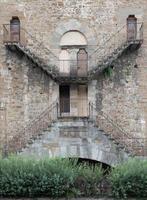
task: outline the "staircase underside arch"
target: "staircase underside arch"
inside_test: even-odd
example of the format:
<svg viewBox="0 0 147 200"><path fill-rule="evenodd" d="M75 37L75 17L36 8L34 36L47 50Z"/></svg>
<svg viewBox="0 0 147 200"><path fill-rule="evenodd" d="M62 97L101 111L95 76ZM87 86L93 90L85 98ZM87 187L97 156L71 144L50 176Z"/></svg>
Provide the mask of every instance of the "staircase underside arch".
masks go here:
<svg viewBox="0 0 147 200"><path fill-rule="evenodd" d="M93 160L100 163L103 163L112 167L124 161L125 159L125 157L122 152L115 153L111 152L105 151L102 149L98 149L94 144L93 147L91 149L87 146L83 147L81 145L80 149L80 153L74 154L65 154L60 151L59 153L55 152L59 155L58 156L59 157L64 158L78 158L90 160ZM92 151L91 155L88 155L88 153L90 150ZM57 156L56 156L53 155L49 157L53 158L57 157ZM85 152L85 147L88 150L86 151Z"/></svg>
<svg viewBox="0 0 147 200"><path fill-rule="evenodd" d="M43 132L43 134L36 139L26 148L22 150L21 155L34 156L38 158L42 158L43 156L52 158L56 157L69 158L77 158L93 160L106 164L110 166L114 166L119 163L124 161L124 160L128 159L127 153L111 140L105 134L105 133L99 130L91 122L79 120L72 123L71 121L65 122L58 122L53 125L49 130Z"/></svg>

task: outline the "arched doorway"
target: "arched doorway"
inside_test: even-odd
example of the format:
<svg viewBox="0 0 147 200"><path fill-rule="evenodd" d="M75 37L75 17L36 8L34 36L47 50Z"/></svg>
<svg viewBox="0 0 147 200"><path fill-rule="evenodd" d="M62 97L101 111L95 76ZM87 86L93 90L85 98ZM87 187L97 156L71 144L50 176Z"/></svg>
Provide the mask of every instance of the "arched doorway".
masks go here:
<svg viewBox="0 0 147 200"><path fill-rule="evenodd" d="M129 15L127 19L127 40L130 41L134 41L136 39L137 35L137 17L136 19L135 15Z"/></svg>
<svg viewBox="0 0 147 200"><path fill-rule="evenodd" d="M12 19L10 21L10 34L11 42L19 42L20 40L20 21L18 17L12 17Z"/></svg>

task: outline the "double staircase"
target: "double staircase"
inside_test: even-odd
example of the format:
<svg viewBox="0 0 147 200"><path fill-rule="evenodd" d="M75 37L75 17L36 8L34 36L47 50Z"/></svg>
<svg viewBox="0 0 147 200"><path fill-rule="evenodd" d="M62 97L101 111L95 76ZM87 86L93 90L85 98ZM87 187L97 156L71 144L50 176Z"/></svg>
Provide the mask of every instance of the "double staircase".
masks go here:
<svg viewBox="0 0 147 200"><path fill-rule="evenodd" d="M3 152L4 154L13 153L20 153L24 154L28 152L38 152L37 155L46 154L44 155L58 156L62 152L64 156L69 150L70 156L79 155L84 157L84 150L88 157L93 156L89 150L93 144L97 149L97 145L104 151L111 148L111 144L107 145L110 141L117 147L132 156L147 156L147 138L135 138L127 132L104 112L99 112L93 104L90 104L90 110L88 118L72 118L68 119L64 117L59 117L58 102L56 102L47 108L38 116L26 126L15 131L15 136L4 145ZM140 23L136 39L130 40L126 40L126 27L125 25L99 47L93 51L88 60L89 66L87 77L84 81L89 81L93 79L106 68L112 65L113 62L127 50L133 51L139 48L143 41L143 25ZM20 51L39 67L46 71L53 80L60 83L65 78L60 76L59 67L60 60L53 54L51 50L44 46L43 42L40 42L23 28L21 28L21 35L27 38L28 42L21 41L11 41L10 25L4 25L4 44L9 50L17 52ZM83 77L66 77L66 81L82 81ZM80 153L81 144L83 154ZM68 144L73 144L71 149ZM66 151L64 147L64 146L66 146Z"/></svg>
<svg viewBox="0 0 147 200"><path fill-rule="evenodd" d="M5 144L3 144L3 155L7 155L10 153L15 153L19 154L26 155L30 154L34 156L42 156L44 155L52 157L55 156L68 156L66 155L77 157L93 158L90 149L95 148L99 148L99 150L106 153L110 153L117 154L117 149L119 149L119 152L124 152L130 156L136 156L143 157L147 156L147 138L134 138L131 133L126 132L123 128L104 112L99 112L93 104L89 102L89 115L86 117L61 117L59 114L59 106L58 101L47 108L38 116L27 125L23 128L15 131L14 137Z"/></svg>

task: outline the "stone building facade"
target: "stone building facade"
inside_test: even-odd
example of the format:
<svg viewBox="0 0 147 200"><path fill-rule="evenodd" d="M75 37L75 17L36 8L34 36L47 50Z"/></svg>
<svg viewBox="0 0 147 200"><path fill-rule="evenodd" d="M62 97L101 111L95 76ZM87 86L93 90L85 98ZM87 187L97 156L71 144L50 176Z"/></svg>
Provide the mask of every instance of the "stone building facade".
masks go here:
<svg viewBox="0 0 147 200"><path fill-rule="evenodd" d="M57 117L64 118L65 122L69 120L72 127L75 119L82 120L92 116L97 122L100 130L99 118L103 112L113 121L114 125L109 127L104 123L109 119L103 120L104 132L112 132L115 137L116 130L110 130L117 127L120 134L129 135L128 141L133 145L137 139L142 142L147 136L147 95L146 90L147 86L146 73L147 17L147 5L145 0L73 0L20 0L2 0L0 3L0 98L1 105L0 116L0 128L1 149L9 148L10 143L19 143L19 139L25 137L25 140L30 141L29 132L24 134L25 129L27 129L28 124L36 120L43 121L42 113L54 104L56 104L56 109ZM127 28L129 29L127 22L128 16L132 16L137 20L135 34L136 46L123 46L127 40ZM103 69L97 70L99 61ZM17 26L19 26L19 39L17 33ZM112 61L107 59L111 55ZM53 115L53 110L50 110L50 114ZM72 134L75 135L75 130L72 130ZM53 149L58 148L57 143ZM60 119L60 125L64 122ZM16 44L19 40L21 45ZM117 57L112 56L113 52ZM97 159L92 156L91 159Z"/></svg>

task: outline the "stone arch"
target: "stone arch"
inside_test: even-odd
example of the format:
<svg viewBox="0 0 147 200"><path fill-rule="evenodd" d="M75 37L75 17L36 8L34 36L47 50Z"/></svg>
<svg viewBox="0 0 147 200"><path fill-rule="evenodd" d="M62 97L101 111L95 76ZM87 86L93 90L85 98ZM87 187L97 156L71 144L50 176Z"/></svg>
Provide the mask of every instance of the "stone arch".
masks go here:
<svg viewBox="0 0 147 200"><path fill-rule="evenodd" d="M86 46L87 44L87 40L84 34L76 30L71 30L63 34L62 38L61 36L60 45L61 47L66 46Z"/></svg>
<svg viewBox="0 0 147 200"><path fill-rule="evenodd" d="M53 49L59 49L59 53L60 51L60 43L62 36L66 33L70 31L74 31L75 30L80 33L84 35L87 41L87 45L95 45L95 41L97 41L97 36L96 38L95 30L89 27L89 26L88 22L81 22L76 19L69 19L68 21L66 20L62 20L62 22L58 23L56 28L54 30L51 35L50 42L50 47ZM57 56L59 56L58 54Z"/></svg>
<svg viewBox="0 0 147 200"><path fill-rule="evenodd" d="M51 158L55 157L68 158L78 158L92 160L97 161L97 162L105 164L110 166L113 167L120 163L124 160L125 160L125 154L121 152L116 153L109 151L104 151L103 149L99 149L97 145L90 145L90 147L86 146L81 146L80 149L80 153L76 154L70 154L70 151L68 154L64 154L62 151L56 152L56 155L54 156L50 156ZM86 147L88 150L91 149L91 155L85 152Z"/></svg>
<svg viewBox="0 0 147 200"><path fill-rule="evenodd" d="M89 22L87 21L82 21L82 22L77 19L72 19L66 20L68 19L64 20L63 20L57 24L56 28L52 31L51 36L49 41L50 45L50 48L53 49L54 54L59 58L59 56L61 52L61 48L60 43L62 36L66 33L70 31L76 30L77 32L81 33L85 36L87 43L86 50L88 55L91 55L93 51L93 49L96 44L97 38L97 34L95 29L89 26ZM88 64L88 68L92 67L91 66L91 64ZM72 56L71 59L72 60L73 60ZM89 47L90 45L90 49Z"/></svg>

